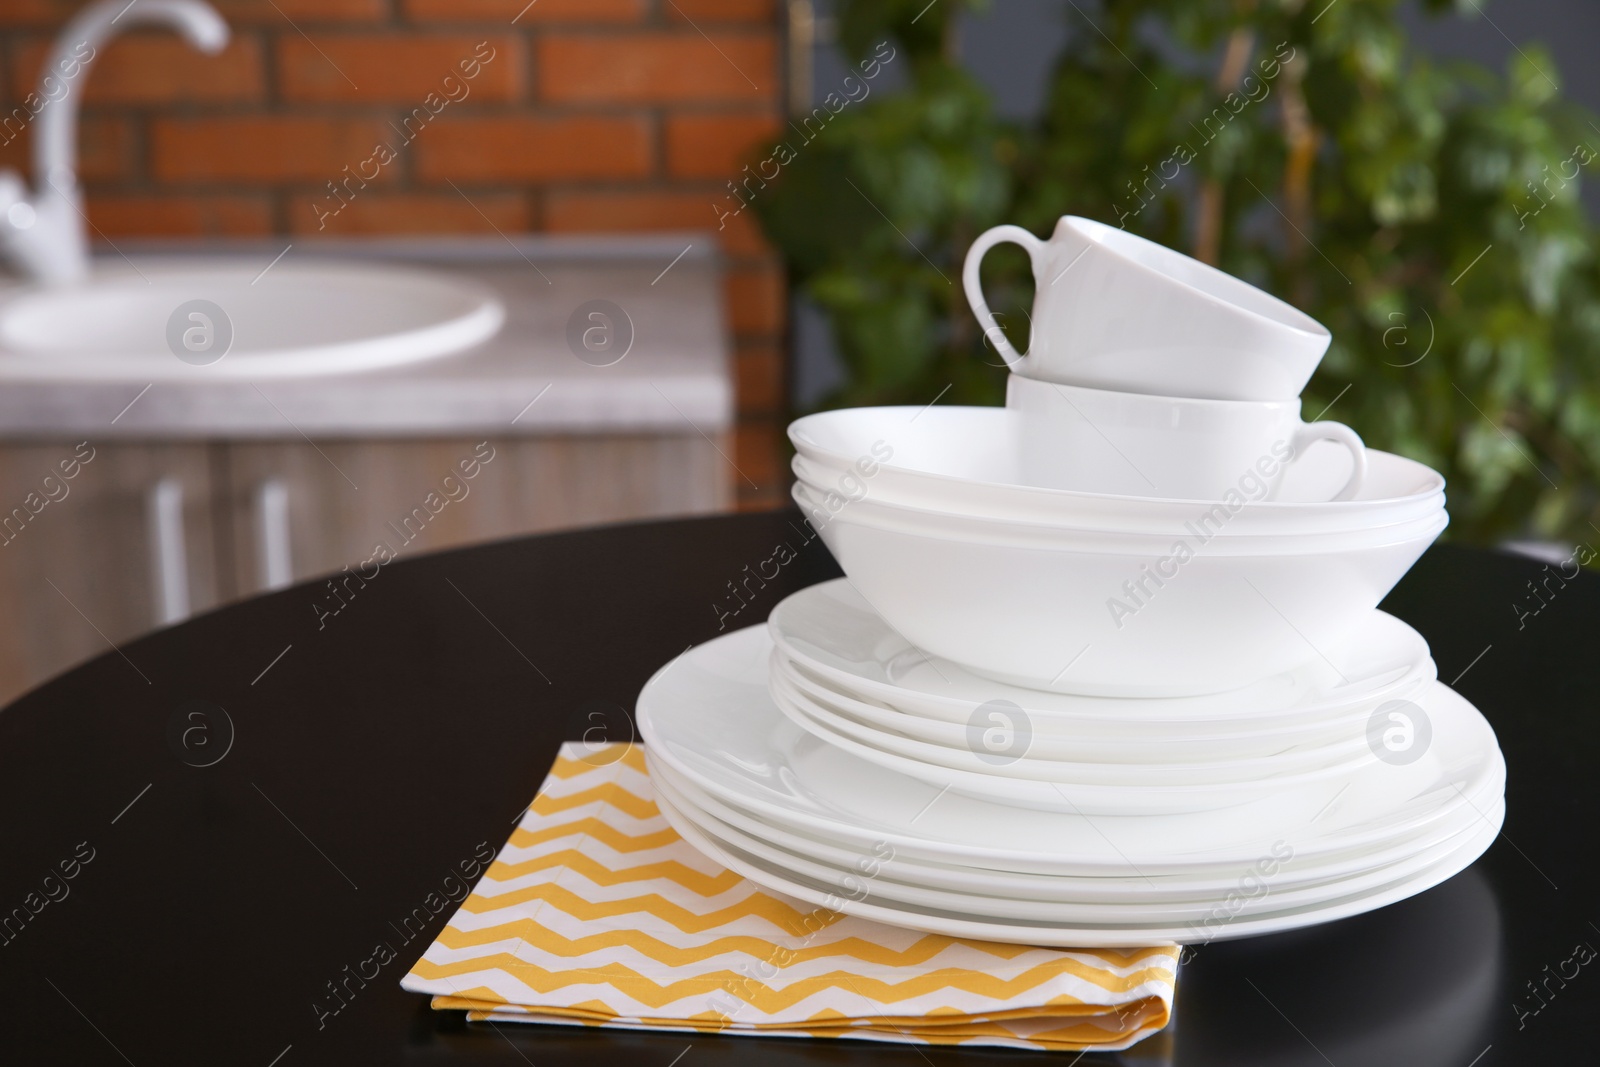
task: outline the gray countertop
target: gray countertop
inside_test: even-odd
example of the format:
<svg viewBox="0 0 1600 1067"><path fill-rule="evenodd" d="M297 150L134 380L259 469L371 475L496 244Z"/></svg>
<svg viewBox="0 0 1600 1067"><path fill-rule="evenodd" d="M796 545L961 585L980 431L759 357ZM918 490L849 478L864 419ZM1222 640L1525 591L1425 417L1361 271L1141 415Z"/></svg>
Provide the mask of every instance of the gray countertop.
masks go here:
<svg viewBox="0 0 1600 1067"><path fill-rule="evenodd" d="M359 438L513 434L715 433L733 424L735 397L723 303L722 272L711 235L686 233L645 237L305 240L122 243L107 256L235 255L267 264L290 244L287 257L382 260L466 276L494 287L506 305L506 322L494 339L454 356L373 373L254 383L120 382L9 382L0 387L0 438L188 439ZM635 338L625 357L608 367L590 366L567 347L567 321L578 306L593 299L608 299L626 310Z"/></svg>

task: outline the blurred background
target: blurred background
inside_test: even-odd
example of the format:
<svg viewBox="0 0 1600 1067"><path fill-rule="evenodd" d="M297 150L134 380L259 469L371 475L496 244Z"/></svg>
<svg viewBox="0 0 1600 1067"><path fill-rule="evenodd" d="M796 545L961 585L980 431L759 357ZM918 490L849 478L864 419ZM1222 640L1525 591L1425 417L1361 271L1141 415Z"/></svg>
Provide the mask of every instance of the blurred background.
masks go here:
<svg viewBox="0 0 1600 1067"><path fill-rule="evenodd" d="M389 559L492 538L637 518L783 506L789 496L784 424L796 412L845 403L998 403L1005 367L974 329L957 279L967 243L999 221L1044 232L1065 212L1120 224L1253 280L1324 320L1336 338L1305 404L1447 474L1455 538L1568 557L1600 537L1600 266L1582 180L1600 153L1600 73L1582 51L1600 34L1600 8L1567 0L1484 6L1385 1L961 0L215 0L232 33L213 55L176 33L158 0L110 4L94 33L71 21L82 3L8 0L0 5L0 165L17 173L0 191L6 287L0 298L0 512L0 700L154 627L297 580L325 579L316 617L329 626ZM190 294L181 278L236 277L234 323L299 321L285 286L334 261L453 278L503 305L505 321L490 339L418 362L329 377L274 371L257 378L171 353L109 371L89 358L122 344L118 324L159 310L158 328ZM49 218L51 139L73 146L81 196L58 223L87 234L96 271L83 293L42 278L28 251ZM1032 287L1020 255L985 262L990 298L1022 348ZM405 298L424 326L433 303Z"/></svg>

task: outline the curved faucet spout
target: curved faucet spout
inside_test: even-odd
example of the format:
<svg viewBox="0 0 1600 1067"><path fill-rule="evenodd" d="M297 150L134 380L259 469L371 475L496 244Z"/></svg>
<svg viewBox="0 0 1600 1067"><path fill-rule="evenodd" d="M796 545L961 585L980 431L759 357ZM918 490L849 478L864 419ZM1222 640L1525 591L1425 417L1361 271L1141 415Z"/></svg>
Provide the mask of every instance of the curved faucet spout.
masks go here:
<svg viewBox="0 0 1600 1067"><path fill-rule="evenodd" d="M88 273L88 255L81 195L76 174L79 93L92 64L107 41L132 25L154 23L172 26L200 51L214 55L226 47L230 30L220 14L204 0L100 0L85 7L62 29L45 61L37 94L40 104L35 120L33 211L14 212L8 221L0 218L0 245L38 280L56 283L81 279Z"/></svg>
<svg viewBox="0 0 1600 1067"><path fill-rule="evenodd" d="M175 28L197 49L209 55L221 52L229 38L229 26L217 11L202 0L102 0L84 7L64 28L58 36L43 67L38 95L49 104L39 112L34 167L37 189L75 185L76 144L78 103L75 97L100 50L114 36L133 25L143 23L167 24Z"/></svg>

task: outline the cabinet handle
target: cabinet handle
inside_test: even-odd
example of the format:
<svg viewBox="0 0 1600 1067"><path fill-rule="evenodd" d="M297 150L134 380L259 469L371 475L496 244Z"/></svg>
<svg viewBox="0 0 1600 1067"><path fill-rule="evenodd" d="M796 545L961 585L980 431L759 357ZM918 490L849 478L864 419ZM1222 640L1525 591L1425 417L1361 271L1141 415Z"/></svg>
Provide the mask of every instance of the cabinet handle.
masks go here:
<svg viewBox="0 0 1600 1067"><path fill-rule="evenodd" d="M147 522L152 553L153 599L156 625L169 625L186 619L190 613L187 561L183 515L183 487L175 477L164 477L154 484L147 493Z"/></svg>
<svg viewBox="0 0 1600 1067"><path fill-rule="evenodd" d="M286 486L280 480L270 479L259 484L256 494L257 541L259 550L258 567L258 579L263 590L269 591L284 588L293 583L293 573L289 519L289 495Z"/></svg>

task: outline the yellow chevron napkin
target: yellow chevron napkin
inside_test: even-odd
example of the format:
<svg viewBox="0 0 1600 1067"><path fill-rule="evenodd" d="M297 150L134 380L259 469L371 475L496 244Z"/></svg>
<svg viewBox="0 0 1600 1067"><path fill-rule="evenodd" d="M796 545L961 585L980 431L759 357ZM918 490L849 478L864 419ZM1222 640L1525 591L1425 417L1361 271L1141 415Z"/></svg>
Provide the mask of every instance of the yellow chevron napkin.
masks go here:
<svg viewBox="0 0 1600 1067"><path fill-rule="evenodd" d="M432 995L435 1009L464 1009L476 1020L882 1040L947 1045L994 1045L1059 1050L1124 1049L1167 1025L1174 994L1177 946L1120 950L1058 950L939 936L856 918L767 891L706 858L671 829L657 809L641 746L568 743L505 848L402 983L405 990Z"/></svg>

